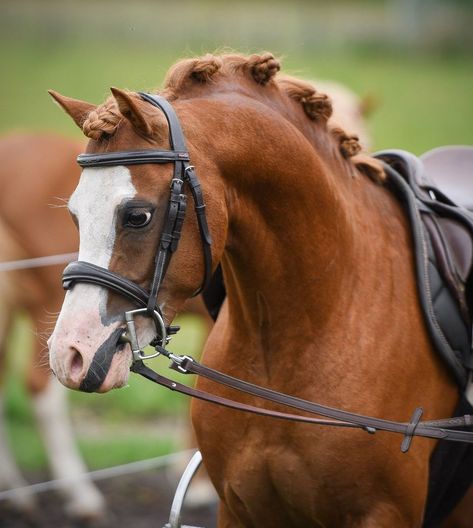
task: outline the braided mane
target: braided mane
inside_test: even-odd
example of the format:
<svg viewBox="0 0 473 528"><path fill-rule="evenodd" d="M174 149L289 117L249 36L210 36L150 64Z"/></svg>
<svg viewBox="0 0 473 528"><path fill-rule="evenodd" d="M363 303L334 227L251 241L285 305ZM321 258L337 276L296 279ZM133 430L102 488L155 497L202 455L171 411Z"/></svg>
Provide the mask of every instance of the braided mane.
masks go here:
<svg viewBox="0 0 473 528"><path fill-rule="evenodd" d="M316 91L312 84L294 77L279 74L280 62L270 53L256 54L248 56L230 53L221 55L208 54L202 57L182 60L171 67L166 76L163 89L159 93L170 101L188 99L206 95L210 92L221 92L236 91L260 100L268 106L276 109L290 120L297 123L316 144L323 144L324 149L335 150L341 159L363 172L376 181L383 181L384 173L380 164L369 156L361 153L362 148L356 135L350 135L337 126L331 126L330 119L332 112L332 102L328 95ZM123 118L113 97L109 97L105 102L90 113L83 124L83 132L89 138L99 140L113 135Z"/></svg>

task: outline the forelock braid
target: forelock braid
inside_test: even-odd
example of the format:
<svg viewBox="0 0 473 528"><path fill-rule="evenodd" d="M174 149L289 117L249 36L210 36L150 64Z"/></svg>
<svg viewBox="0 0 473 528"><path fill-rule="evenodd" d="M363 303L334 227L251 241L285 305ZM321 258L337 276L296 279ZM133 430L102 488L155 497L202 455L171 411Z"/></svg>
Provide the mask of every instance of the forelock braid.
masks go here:
<svg viewBox="0 0 473 528"><path fill-rule="evenodd" d="M111 97L107 101L90 112L82 127L84 134L88 137L95 140L99 140L103 134L112 135L116 130L123 117L120 113L115 99Z"/></svg>

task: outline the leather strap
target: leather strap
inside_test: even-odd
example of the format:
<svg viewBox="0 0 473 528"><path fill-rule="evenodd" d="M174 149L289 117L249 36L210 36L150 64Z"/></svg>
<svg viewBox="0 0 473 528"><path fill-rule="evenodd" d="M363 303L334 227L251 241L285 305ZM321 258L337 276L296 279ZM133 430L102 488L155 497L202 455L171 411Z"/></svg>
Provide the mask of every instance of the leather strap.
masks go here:
<svg viewBox="0 0 473 528"><path fill-rule="evenodd" d="M372 434L374 431L368 430L365 427L349 422L319 419L310 417L274 411L238 402L202 391L174 381L159 374L148 367L141 361L135 361L130 370L141 375L147 379L168 389L177 392L205 401L237 410L248 412L264 416L300 422L337 427L354 428L363 429Z"/></svg>
<svg viewBox="0 0 473 528"><path fill-rule="evenodd" d="M77 162L82 168L93 167L97 167L123 165L133 165L149 163L153 163L164 164L173 162L188 161L190 155L186 152L179 152L156 150L150 150L123 151L102 153L98 154L79 154L77 158Z"/></svg>
<svg viewBox="0 0 473 528"><path fill-rule="evenodd" d="M202 292L209 284L212 276L212 258L211 249L212 239L210 233L205 212L205 205L200 184L195 174L194 167L192 166L187 166L185 170L185 179L188 183L193 197L199 230L203 246L204 260L204 279L200 288L192 295L195 296Z"/></svg>
<svg viewBox="0 0 473 528"><path fill-rule="evenodd" d="M469 431L449 430L453 423L458 426L470 424L473 417L468 416L464 423L460 422L467 417L456 417L454 423L451 419L420 422L421 408L417 408L410 422L398 422L362 415L323 405L258 386L222 373L201 364L188 356L176 356L159 346L156 349L173 361L172 368L184 374L196 374L244 393L269 401L309 413L327 417L338 422L343 422L345 427L347 423L373 433L378 430L405 435L401 446L402 452L407 452L415 435L433 439L444 439L449 441L473 443L473 432ZM248 412L264 411L264 415L268 416L279 417L277 413L265 409L257 408L247 409L246 405L227 399L223 404L220 397L207 393L192 394L186 386L186 394L217 404ZM154 372L144 365L139 363L132 366L132 370L157 383ZM170 382L174 384L171 388L180 392L180 387L174 382ZM331 422L319 425L333 425Z"/></svg>
<svg viewBox="0 0 473 528"><path fill-rule="evenodd" d="M96 284L112 290L119 294L128 298L136 305L141 308L147 307L149 292L139 286L135 283L106 269L85 261L76 261L70 263L64 270L62 279L64 289L71 289L76 282L82 282Z"/></svg>

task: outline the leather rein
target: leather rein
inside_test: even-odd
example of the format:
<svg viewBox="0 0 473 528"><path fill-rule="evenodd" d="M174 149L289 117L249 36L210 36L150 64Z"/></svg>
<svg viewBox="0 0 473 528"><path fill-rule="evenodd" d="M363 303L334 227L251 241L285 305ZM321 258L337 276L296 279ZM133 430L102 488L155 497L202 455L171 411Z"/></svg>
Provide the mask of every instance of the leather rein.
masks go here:
<svg viewBox="0 0 473 528"><path fill-rule="evenodd" d="M67 266L63 274L63 287L70 290L77 282L90 283L110 289L132 301L139 308L125 312L127 330L120 339L130 343L133 359L131 370L164 387L211 403L242 411L269 417L320 425L361 429L371 434L381 431L403 434L401 451L407 452L415 435L433 439L473 443L473 432L457 430L452 428L473 426L473 414L441 420L421 421L423 411L421 407L416 408L409 422L397 422L358 414L323 405L275 391L232 377L205 366L188 356L174 355L165 348L169 340L168 336L178 331L180 327L166 326L157 301L159 291L172 255L177 249L187 205L184 184L189 186L193 198L203 249L205 270L203 284L193 295L200 293L210 281L212 271L211 238L205 213L205 206L200 185L190 160L181 126L172 106L163 97L146 93L139 93L140 98L163 111L168 123L171 150L141 150L79 155L77 161L82 168L155 163L174 163L174 171L170 186L170 198L155 260L155 269L149 292L121 275L88 262L76 261ZM246 404L187 386L169 379L155 372L144 364L143 360L162 355L171 360L171 368L181 373L199 375L217 383L270 402L293 408L306 413L326 417L330 420L282 412ZM145 355L138 343L134 319L136 315L152 317L158 334L153 343L156 353Z"/></svg>

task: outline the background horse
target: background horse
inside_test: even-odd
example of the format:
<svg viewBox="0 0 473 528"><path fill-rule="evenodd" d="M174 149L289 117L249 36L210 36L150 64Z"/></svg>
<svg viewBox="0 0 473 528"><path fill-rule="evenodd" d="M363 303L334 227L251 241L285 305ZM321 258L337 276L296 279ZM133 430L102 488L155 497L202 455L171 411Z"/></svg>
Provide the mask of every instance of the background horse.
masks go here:
<svg viewBox="0 0 473 528"><path fill-rule="evenodd" d="M0 154L2 161L0 172L0 233L2 244L0 251L0 262L75 252L79 244L77 230L66 211L66 204L79 179L80 171L75 159L84 147L83 142L51 134L17 133L0 139ZM60 277L63 264L16 271L0 272L0 426L0 486L4 489L21 487L27 484L15 462L6 433L5 400L3 391L8 373L6 366L7 338L15 318L20 313L26 313L31 319L35 336L32 342L33 349L26 362L26 386L54 479L77 477L86 472L86 467L75 444L69 416L66 390L51 374L47 359L46 339L51 332L64 295ZM105 513L105 502L99 489L85 476L73 482L62 484L61 491L66 500L65 508L74 517L100 517ZM200 297L186 304L186 312L201 317L210 329L212 324ZM26 492L15 499L17 507L31 509L34 503L32 496ZM205 497L204 487L198 496Z"/></svg>
<svg viewBox="0 0 473 528"><path fill-rule="evenodd" d="M213 368L286 393L355 412L404 421L418 405L426 408L426 419L451 415L458 398L457 387L432 349L417 297L409 228L401 205L383 184L384 173L374 160L360 155L357 139L326 125L331 113L331 101L300 80L274 78L280 65L269 55L245 57L233 55L180 62L169 72L163 95L172 101L186 135L191 158L202 183L213 241L213 265L221 261L228 296L204 350L205 363ZM195 402L193 406L194 426L207 469L221 499L219 526L299 526L420 527L426 501L429 459L436 442L417 439L407 455L400 454L398 436L313 428L309 425L280 422ZM168 165L85 169L68 206L80 227L80 258L123 275L144 287L149 284L171 176ZM110 368L100 374L100 392L124 385L128 377L131 350L113 338L124 327L123 312L130 307L125 300L94 285L80 283L67 293L50 345L50 364L62 383L77 390L90 369L97 369L96 350L110 358ZM90 139L87 152L168 147L168 129L161 113L135 95L114 88L113 97L100 106L52 94ZM158 300L168 323L200 283L204 272L196 218L187 215L180 246L171 262ZM150 340L154 333L149 319L142 319L137 327L142 343ZM229 397L229 390L199 379L199 387ZM243 402L256 404L251 397L242 397Z"/></svg>
<svg viewBox="0 0 473 528"><path fill-rule="evenodd" d="M77 251L78 243L74 226L64 209L67 199L78 182L79 172L74 159L84 146L81 142L46 134L15 134L0 140L0 155L2 162L0 173L0 232L1 238L0 261L9 261ZM6 338L14 319L20 312L27 313L33 321L35 336L32 353L27 364L26 385L51 468L53 478L78 477L88 471L76 447L68 413L66 395L61 385L51 376L47 361L46 338L50 332L63 298L59 265L18 271L0 272L0 380L3 389L6 376ZM96 517L104 514L105 504L102 494L88 478L77 478L74 482L62 483L60 490L66 501L65 507L70 514L79 517ZM3 390L0 398L0 486L4 489L26 486L10 449L5 428L4 399ZM26 493L15 498L16 506L32 508L34 498Z"/></svg>

